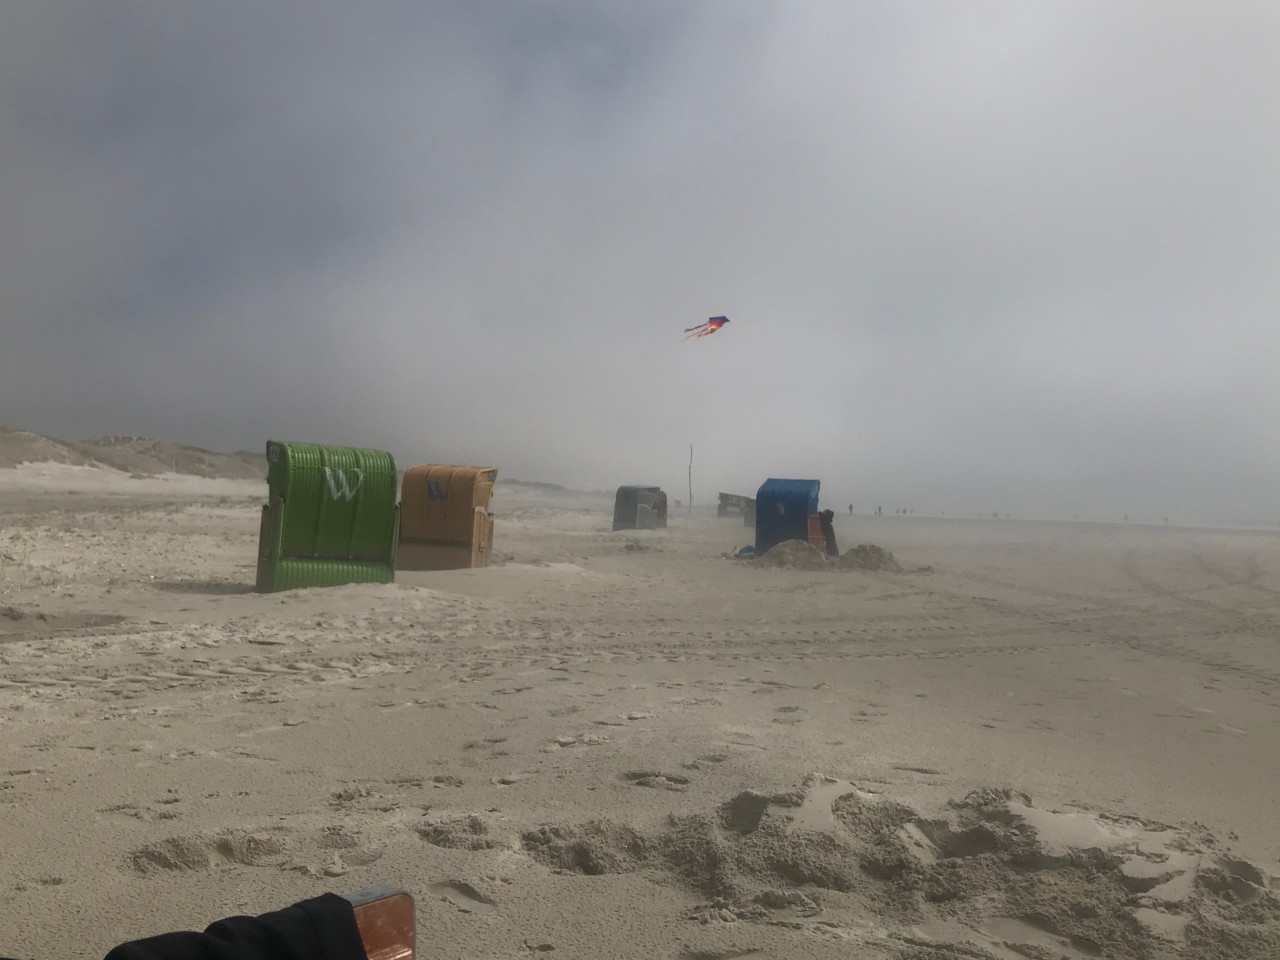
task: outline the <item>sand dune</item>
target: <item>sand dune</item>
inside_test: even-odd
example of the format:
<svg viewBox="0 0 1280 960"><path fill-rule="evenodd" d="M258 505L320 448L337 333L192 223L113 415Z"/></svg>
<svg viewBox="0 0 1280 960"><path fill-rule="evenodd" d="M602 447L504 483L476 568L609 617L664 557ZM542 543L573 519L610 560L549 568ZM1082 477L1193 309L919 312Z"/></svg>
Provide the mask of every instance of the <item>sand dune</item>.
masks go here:
<svg viewBox="0 0 1280 960"><path fill-rule="evenodd" d="M607 501L505 486L497 495L499 565L488 570L402 574L396 584L253 595L258 509L253 484L196 478L142 481L81 464L15 470L0 487L0 953L91 958L124 939L377 882L404 886L418 895L422 955L447 957L904 958L1269 958L1280 956L1279 849L1275 802L1280 786L1280 537L1259 533L1091 525L839 517L841 544L874 543L891 550L905 572L758 565L727 558L747 535L738 521L675 517L668 531L610 533ZM102 486L67 485L92 470Z"/></svg>
<svg viewBox="0 0 1280 960"><path fill-rule="evenodd" d="M0 469L37 464L62 464L91 467L147 476L174 474L216 478L260 480L266 473L265 455L241 451L228 454L216 453L202 448L144 437L110 436L92 440L66 441L6 426L0 425Z"/></svg>

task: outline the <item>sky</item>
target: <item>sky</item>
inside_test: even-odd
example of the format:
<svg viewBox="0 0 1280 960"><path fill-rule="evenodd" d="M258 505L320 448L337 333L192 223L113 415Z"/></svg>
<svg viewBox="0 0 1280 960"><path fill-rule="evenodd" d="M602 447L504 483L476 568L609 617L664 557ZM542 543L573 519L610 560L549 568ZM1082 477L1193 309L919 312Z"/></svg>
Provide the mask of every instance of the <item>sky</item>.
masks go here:
<svg viewBox="0 0 1280 960"><path fill-rule="evenodd" d="M1277 521L1280 505L1280 5L1253 1L1077 0L935 2L420 0L12 1L0 28L0 422L66 438L137 433L224 450L262 448L269 437L391 449L400 461L494 464L502 475L596 490L641 481L686 498L691 446L695 503L724 490L749 494L768 476L821 478L825 505L924 512ZM732 323L713 337L684 343L682 329L721 313Z"/></svg>

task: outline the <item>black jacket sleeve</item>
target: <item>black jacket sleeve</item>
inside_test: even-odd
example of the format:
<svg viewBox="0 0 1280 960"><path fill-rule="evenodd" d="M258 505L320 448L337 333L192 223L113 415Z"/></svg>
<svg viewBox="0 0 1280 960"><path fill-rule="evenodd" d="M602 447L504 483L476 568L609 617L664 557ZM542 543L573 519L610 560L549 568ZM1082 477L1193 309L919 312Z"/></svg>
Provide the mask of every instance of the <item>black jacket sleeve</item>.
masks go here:
<svg viewBox="0 0 1280 960"><path fill-rule="evenodd" d="M351 904L345 899L333 894L326 894L259 917L236 916L216 921L202 933L188 932L169 933L123 944L111 950L105 960L367 960Z"/></svg>

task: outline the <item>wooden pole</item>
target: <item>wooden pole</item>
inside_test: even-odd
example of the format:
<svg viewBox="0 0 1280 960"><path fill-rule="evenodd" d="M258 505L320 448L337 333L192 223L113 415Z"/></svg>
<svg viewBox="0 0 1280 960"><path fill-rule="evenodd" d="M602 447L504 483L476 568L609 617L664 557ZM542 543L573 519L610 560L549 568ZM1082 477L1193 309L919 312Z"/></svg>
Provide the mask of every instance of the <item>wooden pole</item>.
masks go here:
<svg viewBox="0 0 1280 960"><path fill-rule="evenodd" d="M692 487L692 475L693 453L693 447L691 443L690 448L690 457L688 479L689 490L688 491L689 514L691 517L693 504Z"/></svg>

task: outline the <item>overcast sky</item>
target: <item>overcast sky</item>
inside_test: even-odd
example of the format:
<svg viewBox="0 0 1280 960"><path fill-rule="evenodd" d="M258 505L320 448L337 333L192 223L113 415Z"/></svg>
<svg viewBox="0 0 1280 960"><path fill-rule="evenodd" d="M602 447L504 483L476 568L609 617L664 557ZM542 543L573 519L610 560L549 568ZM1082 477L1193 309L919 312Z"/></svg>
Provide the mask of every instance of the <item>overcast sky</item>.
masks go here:
<svg viewBox="0 0 1280 960"><path fill-rule="evenodd" d="M505 475L595 488L654 481L683 497L690 443L697 499L724 489L751 493L766 476L820 476L829 505L1067 515L1280 520L1280 3L1158 0L1033 2L662 2L447 2L10 0L0 15L0 422L67 438L139 433L224 449L261 449L268 437L384 447L404 462L491 462ZM682 329L721 313L733 322L714 337L683 344Z"/></svg>

